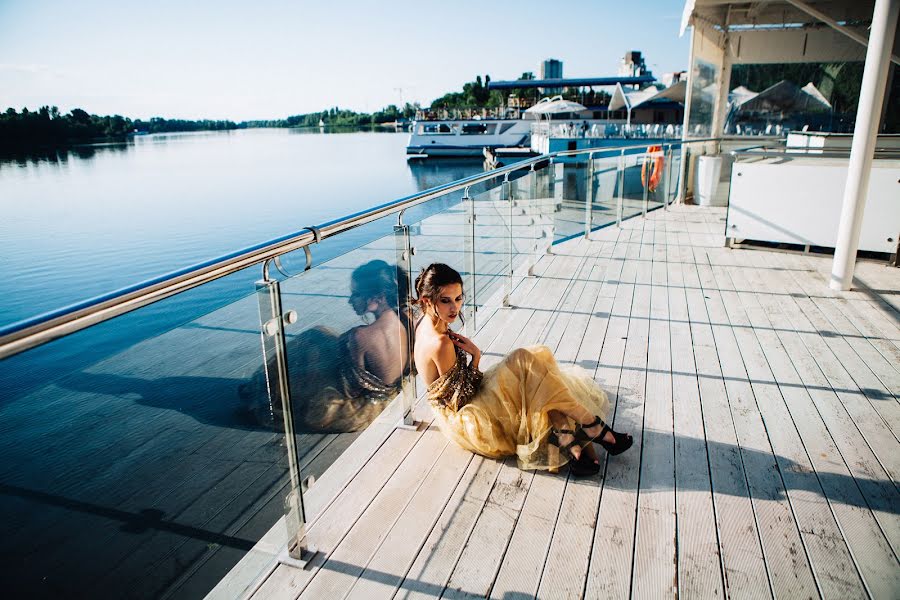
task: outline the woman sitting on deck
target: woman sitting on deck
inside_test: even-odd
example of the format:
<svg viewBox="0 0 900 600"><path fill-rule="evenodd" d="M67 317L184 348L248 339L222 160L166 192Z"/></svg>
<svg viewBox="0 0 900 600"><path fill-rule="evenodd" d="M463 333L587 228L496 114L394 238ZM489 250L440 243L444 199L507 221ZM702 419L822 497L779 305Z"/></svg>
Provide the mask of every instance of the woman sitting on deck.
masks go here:
<svg viewBox="0 0 900 600"><path fill-rule="evenodd" d="M428 385L427 395L445 435L467 450L492 458L515 455L521 469L547 469L554 471L567 461L573 474L579 476L596 474L600 467L591 442L596 441L614 455L624 452L633 444L631 435L613 432L603 421L609 407L607 396L586 372L577 368L561 371L549 349L542 346L516 349L482 374L478 367L482 353L471 340L448 329L459 316L463 298L462 279L458 272L444 264L435 263L425 268L416 279L417 304L423 314L417 325L414 358L418 372Z"/></svg>

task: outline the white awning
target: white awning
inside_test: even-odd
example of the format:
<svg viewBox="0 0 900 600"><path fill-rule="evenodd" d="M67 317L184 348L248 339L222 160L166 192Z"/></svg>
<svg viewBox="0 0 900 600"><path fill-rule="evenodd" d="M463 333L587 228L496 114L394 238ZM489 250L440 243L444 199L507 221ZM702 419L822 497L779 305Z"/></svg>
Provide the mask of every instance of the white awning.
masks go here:
<svg viewBox="0 0 900 600"><path fill-rule="evenodd" d="M631 110L645 103L660 99L667 99L679 102L684 103L687 89L687 81L680 81L667 88L660 90L654 87L650 87L637 91L625 90L621 85L617 84L609 105L609 110L619 110L623 108Z"/></svg>

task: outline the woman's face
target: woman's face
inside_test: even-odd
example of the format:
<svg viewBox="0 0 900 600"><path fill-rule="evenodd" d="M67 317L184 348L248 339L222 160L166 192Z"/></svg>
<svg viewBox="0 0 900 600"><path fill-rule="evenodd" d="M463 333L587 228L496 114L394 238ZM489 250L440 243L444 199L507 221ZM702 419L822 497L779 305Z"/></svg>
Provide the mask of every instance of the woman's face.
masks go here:
<svg viewBox="0 0 900 600"><path fill-rule="evenodd" d="M371 298L365 298L359 291L355 283L351 282L349 302L356 314L360 316L364 315L367 312L374 312L378 307L377 302Z"/></svg>
<svg viewBox="0 0 900 600"><path fill-rule="evenodd" d="M457 319L461 309L463 301L463 292L462 287L459 283L454 283L441 287L434 307L439 319L450 325Z"/></svg>

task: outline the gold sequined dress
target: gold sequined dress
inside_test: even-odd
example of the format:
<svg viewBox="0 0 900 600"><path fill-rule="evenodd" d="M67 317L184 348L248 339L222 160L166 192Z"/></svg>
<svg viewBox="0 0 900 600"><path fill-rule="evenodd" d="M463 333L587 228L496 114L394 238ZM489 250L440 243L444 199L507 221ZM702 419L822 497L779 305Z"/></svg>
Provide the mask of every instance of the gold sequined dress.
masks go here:
<svg viewBox="0 0 900 600"><path fill-rule="evenodd" d="M487 457L496 458L515 455L521 469L551 469L547 449L551 424L548 412L555 410L565 413L577 405L606 420L609 404L607 396L586 371L577 367L560 368L548 347L534 346L514 350L482 374L468 364L466 352L456 347L456 364L428 387L427 396L442 430L446 436L464 448Z"/></svg>

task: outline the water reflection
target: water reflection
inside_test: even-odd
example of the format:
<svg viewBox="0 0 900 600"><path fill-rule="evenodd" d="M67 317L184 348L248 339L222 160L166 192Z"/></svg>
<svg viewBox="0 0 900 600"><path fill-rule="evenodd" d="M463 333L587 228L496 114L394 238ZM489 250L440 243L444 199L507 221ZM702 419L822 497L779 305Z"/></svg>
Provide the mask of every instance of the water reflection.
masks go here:
<svg viewBox="0 0 900 600"><path fill-rule="evenodd" d="M420 159L408 160L407 163L418 190L424 190L465 178L481 172L483 168L483 160L479 158L472 159L466 158L430 158L425 160Z"/></svg>
<svg viewBox="0 0 900 600"><path fill-rule="evenodd" d="M373 260L354 269L349 280L349 302L355 314L363 319L365 323L342 331L326 326L315 326L289 340L287 346L288 368L295 424L298 431L339 433L362 430L377 417L399 393L402 377L409 371L407 337L408 323L398 310L398 298L407 296L398 290L397 267L382 260ZM283 421L280 406L271 406L263 401L267 398L265 369L260 368L248 383L240 387L239 392L248 415L258 423L274 427ZM269 369L274 368L274 362L270 361Z"/></svg>
<svg viewBox="0 0 900 600"><path fill-rule="evenodd" d="M118 142L103 144L80 145L64 148L46 148L10 149L0 147L0 170L14 166L18 168L23 168L32 165L45 165L62 166L68 163L70 159L90 160L103 153L120 153L131 149L133 145L127 142Z"/></svg>

